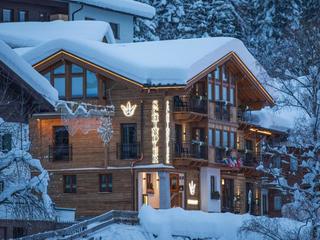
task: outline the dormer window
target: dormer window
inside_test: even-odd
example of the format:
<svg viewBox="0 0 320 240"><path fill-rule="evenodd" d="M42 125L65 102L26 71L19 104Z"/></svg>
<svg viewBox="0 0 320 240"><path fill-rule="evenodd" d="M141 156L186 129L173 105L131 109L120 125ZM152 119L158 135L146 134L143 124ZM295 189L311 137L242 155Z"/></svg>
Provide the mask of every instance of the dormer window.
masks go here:
<svg viewBox="0 0 320 240"><path fill-rule="evenodd" d="M94 98L98 97L99 90L98 92L99 81L97 77L96 73L90 71L86 69L81 66L65 61L64 64L59 63L56 65L43 72L44 77L48 79L51 83L57 90L60 98L72 99L81 98Z"/></svg>

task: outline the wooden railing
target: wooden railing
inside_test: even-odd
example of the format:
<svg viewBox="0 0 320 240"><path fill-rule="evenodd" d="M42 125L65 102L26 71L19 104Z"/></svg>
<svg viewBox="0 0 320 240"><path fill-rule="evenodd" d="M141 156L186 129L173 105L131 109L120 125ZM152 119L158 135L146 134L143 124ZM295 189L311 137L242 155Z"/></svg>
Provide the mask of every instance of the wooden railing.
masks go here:
<svg viewBox="0 0 320 240"><path fill-rule="evenodd" d="M177 158L187 158L204 159L208 159L208 148L206 144L205 143L189 142L183 142L181 143L174 143L174 157Z"/></svg>
<svg viewBox="0 0 320 240"><path fill-rule="evenodd" d="M205 114L207 113L207 101L205 97L201 98L191 97L181 97L175 96L174 99L174 112L193 112Z"/></svg>
<svg viewBox="0 0 320 240"><path fill-rule="evenodd" d="M42 240L52 238L64 240L69 240L78 239L82 237L87 236L93 233L114 223L121 223L134 225L139 223L138 215L137 212L131 211L125 211L113 210L98 216L75 224L69 227L57 230L40 233L34 235L26 236L19 239L22 240Z"/></svg>
<svg viewBox="0 0 320 240"><path fill-rule="evenodd" d="M141 154L140 143L138 142L134 143L127 144L121 143L117 143L117 159L124 159L122 160L131 159L136 159L140 158Z"/></svg>

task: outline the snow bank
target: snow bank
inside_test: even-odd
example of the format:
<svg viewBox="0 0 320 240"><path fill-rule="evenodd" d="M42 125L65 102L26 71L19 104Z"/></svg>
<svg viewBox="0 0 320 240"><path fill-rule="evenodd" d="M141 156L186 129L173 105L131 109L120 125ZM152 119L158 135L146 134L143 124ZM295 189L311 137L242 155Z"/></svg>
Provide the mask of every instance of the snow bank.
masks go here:
<svg viewBox="0 0 320 240"><path fill-rule="evenodd" d="M75 55L90 61L100 66L143 84L185 84L193 77L212 64L231 52L235 52L247 66L252 73L260 80L267 78L269 77L263 68L249 52L242 42L238 39L225 37L218 37L214 38L184 39L175 40L146 42L119 44L106 44L99 42L80 40L61 39L48 42L26 52L22 55L29 63L34 64L63 49Z"/></svg>
<svg viewBox="0 0 320 240"><path fill-rule="evenodd" d="M152 18L154 17L156 12L154 7L150 6L150 5L132 0L79 0L71 0L71 2L82 3L89 5L112 10L116 11L130 14L151 19Z"/></svg>
<svg viewBox="0 0 320 240"><path fill-rule="evenodd" d="M30 47L36 46L42 43L61 37L65 37L73 39L83 39L97 41L102 41L105 36L107 39L108 43L116 43L110 26L108 23L100 21L60 21L44 22L25 22L3 23L0 24L0 39L5 42L13 48Z"/></svg>
<svg viewBox="0 0 320 240"><path fill-rule="evenodd" d="M229 213L208 213L200 211L190 211L179 208L175 208L164 210L156 210L148 206L143 206L140 210L139 215L140 223L146 232L151 235L153 234L158 236L157 240L171 240L172 236L184 236L193 239L211 239L232 240L241 239L252 240L265 239L256 233L246 233L244 239L239 235L238 231L245 221L253 219L271 220L275 220L283 230L297 230L301 223L296 222L285 218L275 218L271 219L266 217L255 217L248 214L241 215Z"/></svg>
<svg viewBox="0 0 320 240"><path fill-rule="evenodd" d="M148 206L143 206L139 213L140 222L145 231L159 236L161 240L164 239L172 239L170 235L187 236L191 238L214 238L226 240L232 240L237 239L237 232L243 221L249 219L251 215L237 215L229 213L207 213L200 211L187 211L180 208L174 208L166 210L156 210Z"/></svg>
<svg viewBox="0 0 320 240"><path fill-rule="evenodd" d="M30 65L23 59L19 56L6 44L0 40L0 61L2 62L24 80L27 84L41 95L50 103L54 106L58 100L58 94L57 90L53 88L49 82Z"/></svg>

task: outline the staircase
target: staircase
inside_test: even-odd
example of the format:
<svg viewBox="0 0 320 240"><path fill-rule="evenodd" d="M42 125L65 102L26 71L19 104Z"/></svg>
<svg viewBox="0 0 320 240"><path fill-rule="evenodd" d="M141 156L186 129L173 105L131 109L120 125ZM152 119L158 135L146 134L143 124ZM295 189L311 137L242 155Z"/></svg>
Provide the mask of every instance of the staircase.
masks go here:
<svg viewBox="0 0 320 240"><path fill-rule="evenodd" d="M70 240L77 239L88 236L90 234L108 226L115 223L120 223L134 225L139 224L138 213L133 211L125 211L113 210L98 216L75 224L66 228L36 234L20 238L20 240L43 240L47 239L62 240Z"/></svg>

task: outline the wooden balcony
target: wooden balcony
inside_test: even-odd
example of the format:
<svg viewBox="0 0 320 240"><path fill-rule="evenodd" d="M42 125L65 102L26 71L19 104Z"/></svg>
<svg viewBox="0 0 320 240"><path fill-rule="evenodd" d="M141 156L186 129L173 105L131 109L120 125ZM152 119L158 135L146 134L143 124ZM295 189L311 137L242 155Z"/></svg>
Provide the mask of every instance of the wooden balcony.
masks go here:
<svg viewBox="0 0 320 240"><path fill-rule="evenodd" d="M260 153L250 152L246 152L243 150L238 150L236 154L236 158L234 155L233 158L230 150L228 151L224 148L216 148L215 151L215 162L219 164L223 165L229 168L256 168L259 163L260 159Z"/></svg>
<svg viewBox="0 0 320 240"><path fill-rule="evenodd" d="M208 164L208 148L206 144L201 142L202 143L196 142L185 142L181 143L174 143L173 148L174 159L174 163L175 165L184 166L203 166Z"/></svg>
<svg viewBox="0 0 320 240"><path fill-rule="evenodd" d="M203 119L203 118L207 116L207 99L204 97L183 97L175 96L174 99L174 106L173 110L175 119L177 121L190 122L199 121Z"/></svg>
<svg viewBox="0 0 320 240"><path fill-rule="evenodd" d="M141 150L140 143L138 142L134 143L127 144L121 143L117 143L117 159L126 160L132 160L140 158L141 154Z"/></svg>
<svg viewBox="0 0 320 240"><path fill-rule="evenodd" d="M53 162L66 161L71 161L72 159L72 145L67 145L67 144L65 145L49 145L49 161Z"/></svg>

